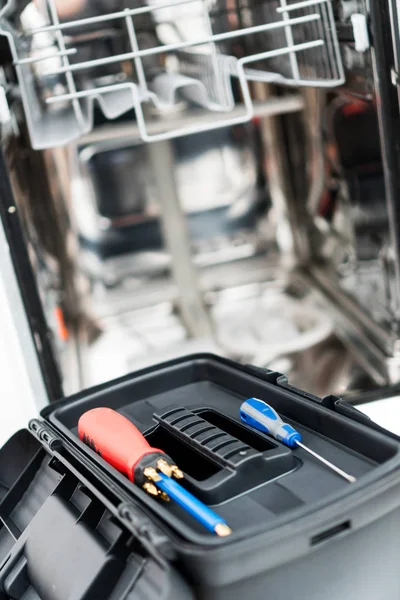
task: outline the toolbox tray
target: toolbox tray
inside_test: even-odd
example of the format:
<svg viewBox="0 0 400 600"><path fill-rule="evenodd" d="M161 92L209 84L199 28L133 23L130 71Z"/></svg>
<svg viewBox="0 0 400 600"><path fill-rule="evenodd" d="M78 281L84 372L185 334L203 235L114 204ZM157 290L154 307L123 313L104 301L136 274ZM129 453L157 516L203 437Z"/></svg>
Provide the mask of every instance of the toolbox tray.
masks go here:
<svg viewBox="0 0 400 600"><path fill-rule="evenodd" d="M92 598L143 598L163 598L238 599L247 598L274 600L294 596L308 600L375 600L385 594L400 598L400 544L398 540L400 512L400 443L397 437L379 428L351 406L335 397L321 399L292 388L282 375L209 355L198 355L155 366L86 391L46 407L40 420L31 421L30 430L18 433L0 452L0 518L3 526L0 532L0 589L35 590L36 595L8 597L47 600L80 600ZM184 485L225 518L234 532L225 539L210 535L177 506L156 501L109 466L76 436L78 419L86 410L102 406L113 408L131 420L146 436L151 444L165 450L185 472ZM252 395L266 401L303 434L304 443L358 479L351 485L301 450L293 451L242 424L238 415L241 402ZM132 588L130 597L120 584L125 576L134 580L135 565L141 573L145 565L157 565L159 585ZM73 577L71 549L83 539L87 549L78 564L80 587L75 595L69 595L67 582ZM111 522L121 538L129 531L136 544L125 542L124 549L101 530L103 520ZM32 557L49 552L50 541L55 557L59 551L62 564L53 559L50 570ZM91 498L95 510L75 503L81 489ZM60 581L56 592L46 584L46 577ZM105 592L104 577L114 591ZM63 552L56 549L59 542L67 547ZM18 457L10 467L10 456Z"/></svg>

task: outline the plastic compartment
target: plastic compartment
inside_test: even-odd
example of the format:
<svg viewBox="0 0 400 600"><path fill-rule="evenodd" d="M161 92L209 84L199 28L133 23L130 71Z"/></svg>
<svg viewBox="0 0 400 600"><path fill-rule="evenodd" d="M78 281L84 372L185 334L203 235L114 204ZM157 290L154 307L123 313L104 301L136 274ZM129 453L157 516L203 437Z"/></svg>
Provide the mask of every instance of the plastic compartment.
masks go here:
<svg viewBox="0 0 400 600"><path fill-rule="evenodd" d="M324 406L321 402L308 400L298 392L264 381L232 362L210 356L183 359L140 372L76 396L47 409L44 414L50 423L133 496L139 498L180 535L198 544L228 545L233 538L242 539L274 528L285 519L295 519L335 500L353 497L398 460L398 443L381 434ZM317 461L300 450L291 451L277 442L266 439L265 443L295 458L272 478L265 463L265 480L253 481L254 469L245 470L240 478L233 468L228 497L223 493L223 501L208 501L228 522L235 532L231 539L217 539L202 530L195 521L174 505L164 505L152 499L109 466L76 437L77 423L82 413L94 407L108 406L121 412L154 441L158 435L154 415L167 412L174 407L181 407L212 420L217 419L219 428L229 434L240 428L252 438L253 449L257 444L260 436L240 423L239 408L242 401L251 396L260 397L271 403L282 416L300 430L306 444L331 461L358 478L358 482L352 486ZM178 438L163 428L164 447L175 461L185 467L188 475L186 485L204 498L218 498L218 487L221 483L221 463L213 459L209 452L201 451L183 437Z"/></svg>

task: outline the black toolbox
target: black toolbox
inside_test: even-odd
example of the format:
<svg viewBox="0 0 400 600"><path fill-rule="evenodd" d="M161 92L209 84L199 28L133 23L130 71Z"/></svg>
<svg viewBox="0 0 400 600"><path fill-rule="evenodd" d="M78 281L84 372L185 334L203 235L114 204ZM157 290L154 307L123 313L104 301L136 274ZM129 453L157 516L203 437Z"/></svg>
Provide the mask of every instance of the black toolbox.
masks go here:
<svg viewBox="0 0 400 600"><path fill-rule="evenodd" d="M27 600L152 600L221 599L288 600L377 600L384 597L400 598L400 440L377 426L351 406L335 397L321 399L292 388L282 375L208 355L196 355L153 367L49 405L27 430L18 431L0 451L0 599ZM77 438L77 420L86 410L102 406L115 408L133 422L155 447L163 448L185 472L184 485L225 518L234 533L222 539L208 533L173 503L161 504L116 471ZM358 479L351 485L300 449L292 451L241 423L238 413L241 402L252 395L267 401L303 434L304 443ZM201 436L200 429L216 435Z"/></svg>

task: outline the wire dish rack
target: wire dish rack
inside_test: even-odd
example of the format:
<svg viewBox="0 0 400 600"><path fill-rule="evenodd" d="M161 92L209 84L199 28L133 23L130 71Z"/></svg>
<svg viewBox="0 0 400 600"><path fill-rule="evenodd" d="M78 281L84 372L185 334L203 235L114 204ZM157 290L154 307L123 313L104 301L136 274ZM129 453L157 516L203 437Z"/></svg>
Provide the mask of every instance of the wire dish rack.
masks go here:
<svg viewBox="0 0 400 600"><path fill-rule="evenodd" d="M289 85L334 87L343 83L344 77L331 0L107 0L88 0L85 10L71 19L62 19L57 9L57 0L8 0L0 12L0 34L8 37L32 144L37 149L65 145L90 132L99 114L108 119L114 119L134 109L139 130L143 141L154 141L245 122L253 117L253 108L249 80L273 81ZM198 105L211 114L209 120L163 131L162 124L165 116ZM148 122L159 118L160 130L149 135Z"/></svg>

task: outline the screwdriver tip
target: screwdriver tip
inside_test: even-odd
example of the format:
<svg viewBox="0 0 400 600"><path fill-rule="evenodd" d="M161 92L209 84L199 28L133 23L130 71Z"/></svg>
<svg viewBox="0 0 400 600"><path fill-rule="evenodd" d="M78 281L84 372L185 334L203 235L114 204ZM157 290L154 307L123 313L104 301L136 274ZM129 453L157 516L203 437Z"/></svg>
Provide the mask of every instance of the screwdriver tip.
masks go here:
<svg viewBox="0 0 400 600"><path fill-rule="evenodd" d="M229 526L224 523L220 523L215 526L214 530L217 535L221 537L225 537L231 535L232 531Z"/></svg>

